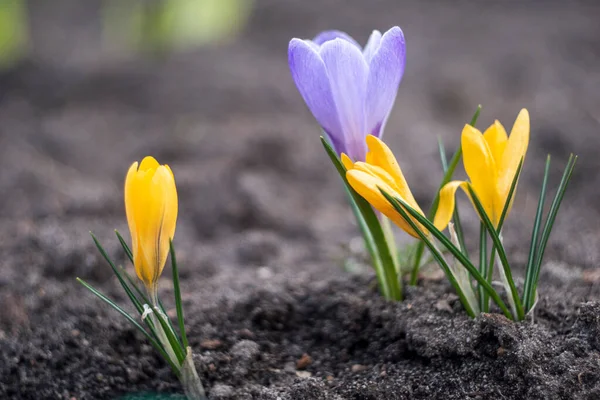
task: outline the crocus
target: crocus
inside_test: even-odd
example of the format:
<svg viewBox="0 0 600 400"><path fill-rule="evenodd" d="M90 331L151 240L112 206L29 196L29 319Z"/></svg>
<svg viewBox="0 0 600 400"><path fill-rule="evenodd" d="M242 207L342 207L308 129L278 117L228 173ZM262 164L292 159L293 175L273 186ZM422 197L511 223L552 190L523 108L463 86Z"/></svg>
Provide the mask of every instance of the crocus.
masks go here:
<svg viewBox="0 0 600 400"><path fill-rule="evenodd" d="M174 236L178 211L178 199L174 177L170 168L166 165L161 165L152 157L148 156L143 159L141 163L135 162L130 167L125 180L125 204L127 219L132 240L132 249L135 269L139 279L143 281L152 297L156 296L156 289L157 281L163 270L170 248L170 242Z"/></svg>
<svg viewBox="0 0 600 400"><path fill-rule="evenodd" d="M526 109L522 109L516 119L509 138L501 123L496 120L483 134L475 128L466 124L462 132L461 143L465 170L470 181L451 181L441 189L439 207L435 219L437 224L445 225L450 221L455 205L455 192L460 186L469 195L468 186L469 184L482 204L485 211L494 226L498 226L511 186L521 160L525 157L529 141L530 125L529 114Z"/></svg>
<svg viewBox="0 0 600 400"><path fill-rule="evenodd" d="M401 199L418 212L424 215L412 194L395 157L387 145L380 139L373 135L368 135L365 140L369 150L366 155L366 162L353 162L346 154L342 154L341 159L347 171L346 176L351 187L375 208L389 218L404 231L415 237L419 237L412 227L382 194L380 189L392 196ZM427 230L411 216L412 220L421 231L428 234ZM441 226L435 225L440 230L445 228L448 222Z"/></svg>
<svg viewBox="0 0 600 400"><path fill-rule="evenodd" d="M288 59L293 79L308 107L326 134L338 154L345 153L354 161L364 161L367 150L365 139L368 134L380 137L394 103L405 65L405 41L401 29L395 26L382 35L379 31L373 31L364 49L347 34L337 31L327 31L320 34L313 40L292 39L289 44Z"/></svg>

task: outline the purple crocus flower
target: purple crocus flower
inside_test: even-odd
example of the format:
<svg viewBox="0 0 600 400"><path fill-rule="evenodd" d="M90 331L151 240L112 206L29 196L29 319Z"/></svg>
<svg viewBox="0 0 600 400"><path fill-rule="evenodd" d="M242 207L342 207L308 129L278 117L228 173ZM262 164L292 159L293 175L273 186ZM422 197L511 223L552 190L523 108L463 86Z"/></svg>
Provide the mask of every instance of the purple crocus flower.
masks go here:
<svg viewBox="0 0 600 400"><path fill-rule="evenodd" d="M405 40L401 29L395 26L382 35L379 31L374 30L363 50L355 40L345 33L338 31L324 31L313 40L292 39L289 44L288 59L293 78L308 107L329 138L337 153L345 153L355 161L364 161L367 152L366 137L369 133L380 138L386 122L394 103L398 87L404 72L405 60Z"/></svg>

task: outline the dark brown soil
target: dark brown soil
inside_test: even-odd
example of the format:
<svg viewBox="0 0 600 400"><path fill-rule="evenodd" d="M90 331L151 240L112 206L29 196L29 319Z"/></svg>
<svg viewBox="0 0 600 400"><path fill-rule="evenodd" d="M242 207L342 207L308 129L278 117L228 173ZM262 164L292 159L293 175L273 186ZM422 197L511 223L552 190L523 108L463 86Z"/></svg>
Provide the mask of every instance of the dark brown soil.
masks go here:
<svg viewBox="0 0 600 400"><path fill-rule="evenodd" d="M418 2L331 0L321 2L258 0L249 24L240 37L231 42L161 60L125 59L100 51L95 2L55 1L53 8L38 0L33 3L34 50L29 60L0 77L0 399L56 399L181 398L179 385L166 365L130 326L75 282L76 275L86 279L124 305L126 299L87 234L92 229L115 259L125 262L112 229L127 231L122 202L122 182L128 165L149 153L174 168L181 204L176 239L190 340L196 353L195 363L213 399L600 399L600 228L599 185L600 113L600 7L593 2ZM515 324L494 313L469 320L449 286L433 273L407 292L403 303L385 303L373 289L373 272L359 264L344 269L346 259L362 260L353 243L360 242L340 184L319 143L317 129L288 75L286 45L292 36L309 37L325 28L345 29L364 43L372 28L385 29L398 23L404 30L408 45L407 69L385 137L397 155L418 202L427 206L441 177L435 139L441 134L450 149L457 145L461 128L479 103L484 105L480 128L498 118L509 127L520 108L527 107L532 115L531 145L517 199L504 233L518 276L522 276L543 162L548 151L553 154L552 189L570 151L581 157L551 241L541 279L541 298L534 320ZM163 298L171 305L170 278L166 273L161 283ZM475 215L465 207L466 225L475 232Z"/></svg>

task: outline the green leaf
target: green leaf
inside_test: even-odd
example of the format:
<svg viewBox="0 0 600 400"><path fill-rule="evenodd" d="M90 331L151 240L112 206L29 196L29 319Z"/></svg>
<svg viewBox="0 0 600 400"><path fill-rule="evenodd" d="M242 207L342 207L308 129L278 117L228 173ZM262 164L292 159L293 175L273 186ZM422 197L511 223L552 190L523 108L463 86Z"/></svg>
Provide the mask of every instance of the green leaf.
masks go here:
<svg viewBox="0 0 600 400"><path fill-rule="evenodd" d="M426 218L401 199L392 197L380 188L381 192L395 209L400 213L407 222L409 221L407 213L415 219L429 231L469 272L473 277L483 288L497 304L507 318L512 319L512 316L506 305L492 286L485 279L457 247L453 245L451 241Z"/></svg>
<svg viewBox="0 0 600 400"><path fill-rule="evenodd" d="M502 228L513 198L523 166L524 159L521 158L510 187L498 225L495 230L500 235ZM495 244L493 244L489 261L489 265L486 271L486 279L490 284L492 281L496 254L497 250ZM484 296L482 311L487 312L489 311L489 298L485 293Z"/></svg>
<svg viewBox="0 0 600 400"><path fill-rule="evenodd" d="M143 307L121 275L120 271L112 261L97 239L94 234L90 232L90 234L96 246L103 257L108 263L117 277L121 285L139 313L142 314L143 312Z"/></svg>
<svg viewBox="0 0 600 400"><path fill-rule="evenodd" d="M535 300L535 293L537 293L537 288L541 266L546 247L559 209L572 176L573 171L578 157L571 154L564 172L556 194L551 205L539 245L537 252L537 258L535 264L535 276L532 281L532 289L528 304L529 308L533 307Z"/></svg>
<svg viewBox="0 0 600 400"><path fill-rule="evenodd" d="M154 339L138 322L125 311L110 299L80 278L76 278L77 281L85 287L91 292L122 315L136 328L148 339L153 347L160 353L164 360L168 362L174 372L179 376L179 368L174 365L171 361L160 342Z"/></svg>
<svg viewBox="0 0 600 400"><path fill-rule="evenodd" d="M115 233L118 238L119 241L122 246L125 253L132 264L134 263L133 255L129 247L126 242L121 235L116 229L115 232Z"/></svg>
<svg viewBox="0 0 600 400"><path fill-rule="evenodd" d="M434 218L438 208L440 199L440 191L443 187L446 184L451 180L455 170L462 156L462 149L460 146L453 156L446 172L440 184L428 215L429 220ZM424 249L424 243L420 242L416 251L415 258L411 274L410 285L416 285L418 277L418 273ZM481 105L478 105L470 123L471 126L475 126L481 111Z"/></svg>
<svg viewBox="0 0 600 400"><path fill-rule="evenodd" d="M183 347L185 350L188 346L188 342L185 329L184 318L181 295L179 277L178 269L175 251L173 244L171 239L170 241L170 253L172 269L175 302L176 304L177 318Z"/></svg>
<svg viewBox="0 0 600 400"><path fill-rule="evenodd" d="M159 322L165 334L170 346L178 360L180 364L184 362L185 356L185 349L182 349L181 345L178 339L170 327L167 321L168 319L167 315L160 312L156 312L154 309L154 315Z"/></svg>
<svg viewBox="0 0 600 400"><path fill-rule="evenodd" d="M409 217L405 210L399 205L398 210L408 223L419 236L428 248L434 259L439 265L449 280L456 292L468 315L473 318L477 315L476 311L471 306L467 298L450 267L445 260L443 256L436 247Z"/></svg>
<svg viewBox="0 0 600 400"><path fill-rule="evenodd" d="M506 294L511 296L514 302L516 309L516 313L515 318L521 321L524 317L524 313L522 304L513 279L510 266L508 262L507 257L498 232L487 215L484 208L470 184L467 187L474 204L482 220L485 225L497 251L511 292ZM507 202L508 205L510 199ZM505 212L507 208L505 207Z"/></svg>
<svg viewBox="0 0 600 400"><path fill-rule="evenodd" d="M134 287L139 296L143 299L146 304L151 305L152 303L148 298L138 287L133 281L127 272L123 269L121 269L121 273L125 276L130 285ZM131 262L134 263L132 253L129 247L123 238L117 230L115 230L116 235L124 251ZM158 297L158 304L163 313L167 313L162 301ZM155 334L154 329L151 321L146 318L146 322ZM170 328L174 333L174 328L170 320L171 319L167 319Z"/></svg>
<svg viewBox="0 0 600 400"><path fill-rule="evenodd" d="M373 249L376 249L377 257L372 257L378 279L381 288L386 298L394 300L402 300L401 280L397 274L394 260L386 241L386 238L379 221L371 205L357 193L349 184L346 177L346 170L334 150L324 137L321 137L321 141L326 151L337 170L356 205L358 212L363 218L368 231L371 235L365 235L365 240L372 239Z"/></svg>
<svg viewBox="0 0 600 400"><path fill-rule="evenodd" d="M479 271L483 277L487 277L487 233L485 225L481 221L480 226L479 254ZM478 285L479 301L481 311L486 310L487 303L486 299L487 297L480 285Z"/></svg>
<svg viewBox="0 0 600 400"><path fill-rule="evenodd" d="M549 176L550 164L551 159L549 154L546 161L543 179L536 214L532 231L527 267L526 268L526 276L524 284L523 295L522 300L525 306L525 312L529 312L529 298L530 298L533 286L533 279L535 279L535 261L537 257L537 249L538 245L544 206L546 196L547 184Z"/></svg>

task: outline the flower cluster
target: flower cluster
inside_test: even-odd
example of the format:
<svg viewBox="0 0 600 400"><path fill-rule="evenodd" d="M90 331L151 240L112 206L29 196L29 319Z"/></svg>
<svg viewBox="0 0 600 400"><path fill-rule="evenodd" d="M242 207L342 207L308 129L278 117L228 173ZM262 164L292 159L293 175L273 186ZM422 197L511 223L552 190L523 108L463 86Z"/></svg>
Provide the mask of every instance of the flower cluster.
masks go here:
<svg viewBox="0 0 600 400"><path fill-rule="evenodd" d="M309 109L324 131L323 145L347 187L351 204L372 260L382 294L388 299L401 300L403 273L408 271L405 265L401 265L387 221L392 221L402 230L420 241L411 257L411 283L416 284L425 246L445 273L470 316L490 311L490 299L510 319L521 320L534 309L537 298L537 283L546 245L577 158L571 155L544 222L543 216L550 161L548 156L531 242L524 286L521 295L517 290L502 239L502 226L512 207L515 192L529 143L530 124L529 113L525 108L519 113L509 136L498 120L482 133L475 126L481 108L462 131L461 146L448 164L444 148L440 142L440 153L444 176L429 213L425 214L415 200L399 165L392 152L380 138L392 108L405 65L405 40L400 28L394 27L382 34L375 30L363 50L353 38L342 32L328 30L312 40L291 39L288 55L292 76ZM471 262L455 199L458 187L465 192L481 221L478 263ZM461 157L469 181L450 181ZM498 270L509 306L504 302L502 294L492 284L494 269ZM454 260L447 260L449 252ZM449 238L443 232L447 227Z"/></svg>
<svg viewBox="0 0 600 400"><path fill-rule="evenodd" d="M534 309L537 299L537 287L545 249L577 158L571 157L544 219L550 161L548 156L532 233L524 284L520 294L516 287L507 253L503 245L502 228L511 208L529 143L530 123L528 110L520 110L509 136L500 122L496 121L482 133L475 128L480 109L463 129L460 147L448 163L443 145L439 143L443 177L427 215L417 203L396 158L381 138L396 97L405 66L405 40L400 28L394 27L383 34L374 30L364 48L348 35L338 31L323 32L313 40L292 39L289 45L288 58L292 76L309 109L324 131L322 143L346 187L349 199L374 267L381 293L389 300L402 300L403 275L410 272L410 282L416 285L425 247L444 272L470 317L489 310L493 303L508 319L521 320ZM185 329L177 263L173 243L178 213L178 198L174 175L168 165L160 165L152 156L132 164L126 175L124 193L126 215L131 237L131 248L117 231L116 235L124 252L133 264L142 287L121 267L117 267L94 236L93 240L113 271L139 316L140 322L95 288L78 278L85 287L121 314L142 333L170 366L181 382L189 400L205 399L205 393L195 368ZM479 251L475 262L470 258L455 199L458 187L464 191L480 220ZM158 281L170 256L176 317L176 325L168 316L158 294ZM390 221L419 241L409 259L411 265L401 265ZM450 181L461 158L468 177L468 181ZM495 269L501 277L503 293L492 285Z"/></svg>

